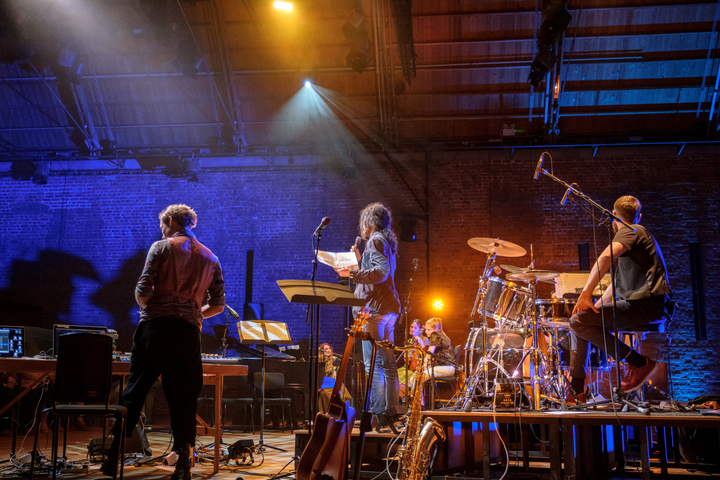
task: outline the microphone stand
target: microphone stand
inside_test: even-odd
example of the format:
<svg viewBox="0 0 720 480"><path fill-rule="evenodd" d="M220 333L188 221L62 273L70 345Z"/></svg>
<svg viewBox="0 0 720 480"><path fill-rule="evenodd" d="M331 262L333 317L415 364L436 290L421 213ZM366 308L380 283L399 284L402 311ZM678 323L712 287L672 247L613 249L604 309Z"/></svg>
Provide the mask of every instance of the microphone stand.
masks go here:
<svg viewBox="0 0 720 480"><path fill-rule="evenodd" d="M310 392L309 407L307 423L309 433L312 433L314 425L314 419L317 412L318 404L317 397L318 371L319 329L319 304L308 304L306 314L306 323L310 322L310 333L308 359L309 359L309 387ZM321 228L313 238L317 237L317 242L312 242L313 247L313 267L310 281L314 283L318 264L318 253L322 235L322 230Z"/></svg>
<svg viewBox="0 0 720 480"><path fill-rule="evenodd" d="M413 285L414 277L416 273L418 265L418 261L416 257L413 261L414 270L409 282L409 287L407 295L403 305L401 320L405 322L405 327L403 345L407 345L410 331L410 325L408 322L408 314L411 309L409 305ZM407 406L409 375L409 366L410 356L406 352L402 352L405 356L405 364L404 368L405 372L405 398Z"/></svg>
<svg viewBox="0 0 720 480"><path fill-rule="evenodd" d="M565 198L571 193L581 199L593 209L591 213L594 222L596 219L594 213L596 209L600 211L600 216L606 217L601 224L606 224L608 229L610 256L611 287L613 292L612 305L612 309L614 320L615 352L616 358L619 352L619 323L616 299L616 273L612 243L614 234L613 227L613 221L617 221L629 228L635 233L636 229L609 210L605 208L591 198L581 192L577 184L570 185L539 166L538 171L556 182L561 184L567 188ZM649 409L643 408L627 399L627 394L622 390L621 386L620 367L621 359L615 358L616 364L616 387L613 392L612 403L619 403L624 405L623 409L630 406L640 413L649 414ZM543 155L551 155L544 151ZM574 203L581 205L573 200ZM586 211L589 209L583 207Z"/></svg>
<svg viewBox="0 0 720 480"><path fill-rule="evenodd" d="M226 320L224 328L224 331L222 339L222 343L220 349L222 353L222 358L226 358L226 351L228 346L227 341L227 337L229 329L229 324L230 312L226 310Z"/></svg>

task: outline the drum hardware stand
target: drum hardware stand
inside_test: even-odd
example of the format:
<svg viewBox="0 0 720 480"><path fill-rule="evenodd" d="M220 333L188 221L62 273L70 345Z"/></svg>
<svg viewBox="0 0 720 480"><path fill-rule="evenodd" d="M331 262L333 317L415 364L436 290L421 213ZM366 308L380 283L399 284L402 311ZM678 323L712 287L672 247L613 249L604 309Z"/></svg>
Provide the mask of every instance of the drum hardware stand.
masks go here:
<svg viewBox="0 0 720 480"><path fill-rule="evenodd" d="M497 248L497 243L489 254L488 253L483 273L479 280L478 289L473 307L470 315L471 321L471 328L477 328L474 318L479 304L480 311L482 312L482 317L479 328L482 328L482 356L475 369L469 363L469 353L465 351L466 359L465 363L470 374L470 378L466 380L463 390L457 400L463 400L462 406L463 410L468 411L472 410L472 403L479 383L477 378L478 370L482 363L484 385L481 391L482 395L487 395L489 389L488 378L488 369L487 362L482 362L482 360L487 358L487 350L486 346L487 336L487 314L485 306L485 301L487 290L487 284L490 272L499 267L496 266Z"/></svg>
<svg viewBox="0 0 720 480"><path fill-rule="evenodd" d="M488 290L488 283L491 273L501 274L501 268L495 263L499 252L508 256L523 256L526 252L523 248L508 242L502 241L498 238L494 239L488 238L477 238L467 241L471 247L487 254L486 264L479 282L477 295L470 315L471 321L469 325L471 329L476 328L475 315L479 306L482 316L481 327L482 337L482 355L475 369L470 363L469 354L466 350L465 364L469 376L464 385L463 390L458 396L455 408L462 402L462 408L466 411L471 411L476 389L481 386L481 396L487 396L489 392L489 378L488 363L494 363L504 371L493 358L488 358L487 345L487 322L486 297ZM483 381L482 386L480 380L481 373Z"/></svg>
<svg viewBox="0 0 720 480"><path fill-rule="evenodd" d="M546 392L545 398L556 403L562 404L565 400L568 384L567 378L562 374L562 363L560 357L560 349L558 341L558 326L553 326L551 330L548 363L551 374L546 382L548 386ZM550 396L548 390L555 389L556 398Z"/></svg>
<svg viewBox="0 0 720 480"><path fill-rule="evenodd" d="M531 363L533 367L533 373L531 379L531 388L533 409L540 410L540 380L539 371L541 367L539 327L537 309L537 282L541 280L547 280L559 276L557 272L530 269L524 272L520 272L508 275L507 278L514 281L522 281L527 283L530 289L531 293L532 308L530 316L532 337L533 339L531 349L523 355L520 365L523 363L528 354L531 355ZM531 267L535 265L533 250L531 245Z"/></svg>
<svg viewBox="0 0 720 480"><path fill-rule="evenodd" d="M611 211L605 208L583 193L575 182L570 185L541 167L545 155L552 156L547 152L543 152L538 163L534 177L536 180L540 173L547 176L567 189L561 202L563 205L568 198L589 213L595 222L595 208L600 212L600 217L605 217L601 223L607 225L611 262L610 260L611 287L613 292L612 307L614 321L615 353L617 357L619 350L619 323L615 291L616 273L612 243L614 234L613 223L616 221L635 231L633 227ZM621 389L620 365L622 360L615 358L616 364L616 387L613 392L613 397L610 402L624 405L623 410L629 407L633 408L639 413L650 414L649 409L642 407L627 399L627 394ZM578 197L591 207L590 209L574 200L573 196Z"/></svg>

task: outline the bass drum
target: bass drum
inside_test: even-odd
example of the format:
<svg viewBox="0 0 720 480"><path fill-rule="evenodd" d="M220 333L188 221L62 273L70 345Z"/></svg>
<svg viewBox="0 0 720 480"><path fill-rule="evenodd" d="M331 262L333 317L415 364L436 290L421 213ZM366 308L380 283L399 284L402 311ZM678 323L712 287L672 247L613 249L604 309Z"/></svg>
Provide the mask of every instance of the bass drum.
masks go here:
<svg viewBox="0 0 720 480"><path fill-rule="evenodd" d="M532 299L530 290L516 283L503 280L496 277L488 278L487 291L485 295L485 312L487 317L494 319L496 324L508 322L513 326L519 327L525 324L524 319L528 314L532 305ZM478 313L482 315L482 304L478 308Z"/></svg>
<svg viewBox="0 0 720 480"><path fill-rule="evenodd" d="M511 375L520 365L526 344L532 340L528 332L522 328L513 329L486 329L486 345L485 354L503 367L506 372ZM482 339L482 328L472 328L465 346L466 358L466 372L470 375L475 374L480 360L483 356ZM494 363L488 362L488 376L491 380L496 377L497 370ZM505 376L501 372L499 376Z"/></svg>

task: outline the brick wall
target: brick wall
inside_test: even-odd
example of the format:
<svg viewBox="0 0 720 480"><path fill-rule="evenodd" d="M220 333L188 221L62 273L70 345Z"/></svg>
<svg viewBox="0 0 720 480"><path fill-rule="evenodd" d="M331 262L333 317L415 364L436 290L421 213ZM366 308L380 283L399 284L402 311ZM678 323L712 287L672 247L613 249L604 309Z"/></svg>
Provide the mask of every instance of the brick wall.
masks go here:
<svg viewBox="0 0 720 480"><path fill-rule="evenodd" d="M300 344L310 335L303 305L289 304L274 281L311 276L311 236L323 215L333 219L323 234L322 249L334 251L348 248L356 238L358 211L370 201L383 201L394 211L396 228L404 213L420 218L425 200L426 161L429 166L429 221L415 218L416 243L401 243L396 279L402 299L407 297L413 257L420 260L411 296L411 319L432 317L431 300L442 297L445 329L456 344L464 344L468 334L467 324L486 257L466 244L472 237L496 237L519 244L529 251L523 258L500 258L500 263L528 266L532 244L537 268L564 271L578 270L577 242L590 242L592 258L607 245L607 233L583 209L571 203L558 205L565 190L548 177L532 178L539 151L516 151L511 159L508 151L486 151L393 155L397 171L383 155L357 157L357 178L348 179L333 168L292 166L202 173L198 184L160 175L119 172L115 175L52 175L44 187L0 177L0 219L4 228L0 242L0 310L5 322L48 327L57 322L110 325L120 333L120 348L128 351L137 315L132 293L149 245L160 238L157 215L169 203L188 203L200 215L196 233L221 259L227 283L227 303L239 311L244 303L246 250L255 251L253 302L265 303L265 318L288 322L293 338ZM585 193L608 208L620 194L634 194L644 203L643 220L662 245L680 309L673 324L668 355L676 397L687 399L702 393L720 391L719 370L709 353L718 349L716 303L720 294L713 280L718 269L718 193L720 169L714 150L688 147L681 158L672 151L659 147L642 149L601 149L594 158L590 149L556 150L543 166L565 181L578 183ZM689 239L701 242L707 304L708 340L695 341L688 247ZM341 348L344 344L342 307L322 307L320 339ZM204 323L206 352L218 345L216 328L226 320L219 316ZM334 271L320 264L317 279L334 282ZM539 296L548 298L551 288L541 284ZM230 334L238 335L234 323Z"/></svg>

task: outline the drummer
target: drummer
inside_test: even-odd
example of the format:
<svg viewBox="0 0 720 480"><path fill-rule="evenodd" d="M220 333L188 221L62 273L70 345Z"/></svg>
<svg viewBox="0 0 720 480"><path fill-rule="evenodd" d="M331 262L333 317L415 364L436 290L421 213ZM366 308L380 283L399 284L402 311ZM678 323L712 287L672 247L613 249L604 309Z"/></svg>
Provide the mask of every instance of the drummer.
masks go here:
<svg viewBox="0 0 720 480"><path fill-rule="evenodd" d="M619 353L615 353L615 345L612 299L615 294L619 327L625 329L648 324L668 316L666 307L672 294L668 281L666 266L660 247L647 229L639 225L641 205L637 199L631 196L622 196L615 202L613 214L625 221L630 227L613 220L614 237L612 241L612 260L617 266L615 292L609 287L597 302L593 303L592 293L599 280L609 269L611 258L609 245L602 253L592 270L570 319L571 337L571 359L570 364L571 384L576 396L568 395L568 400L585 404L584 383L589 341L618 361L624 360L629 364L625 380L620 387L626 394L639 389L658 367L658 362L637 352L624 343L619 341Z"/></svg>

